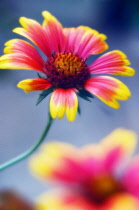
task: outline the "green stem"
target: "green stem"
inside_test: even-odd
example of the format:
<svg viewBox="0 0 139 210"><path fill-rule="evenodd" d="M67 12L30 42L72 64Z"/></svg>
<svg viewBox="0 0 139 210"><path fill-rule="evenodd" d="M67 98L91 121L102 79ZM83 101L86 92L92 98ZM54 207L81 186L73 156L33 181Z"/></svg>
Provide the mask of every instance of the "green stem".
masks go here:
<svg viewBox="0 0 139 210"><path fill-rule="evenodd" d="M17 163L31 155L39 146L41 144L48 133L49 130L52 124L53 120L51 116L49 114L49 119L47 124L40 138L35 145L34 145L29 149L25 152L20 155L1 165L0 166L0 171L1 171Z"/></svg>

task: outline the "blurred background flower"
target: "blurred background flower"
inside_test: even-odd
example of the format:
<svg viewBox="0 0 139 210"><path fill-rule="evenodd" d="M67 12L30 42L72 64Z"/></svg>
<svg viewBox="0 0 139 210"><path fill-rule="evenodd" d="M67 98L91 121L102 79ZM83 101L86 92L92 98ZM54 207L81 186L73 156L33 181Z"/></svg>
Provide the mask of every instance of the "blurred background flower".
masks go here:
<svg viewBox="0 0 139 210"><path fill-rule="evenodd" d="M24 197L20 194L12 190L0 190L0 210L35 210L35 205L33 205L33 203L29 201Z"/></svg>
<svg viewBox="0 0 139 210"><path fill-rule="evenodd" d="M22 0L18 1L12 0L0 0L0 7L1 11L0 18L0 54L3 54L4 43L8 40L21 37L13 33L12 29L20 26L18 21L19 17L23 16L34 19L41 23L43 19L40 15L42 11L47 10L57 17L64 27L76 27L79 25L86 25L99 31L108 37L107 42L111 50L117 49L122 51L128 56L132 66L137 72L135 76L131 78L118 78L128 86L132 93L132 97L127 102L121 102L121 108L118 110L114 110L108 107L100 101L95 98L93 103L87 103L81 99L80 101L82 109L81 116L77 116L76 120L70 124L65 118L61 121L56 120L48 136L47 141L51 139L56 139L64 142L73 143L78 146L88 143L97 142L117 127L121 126L127 128L135 130L139 135L139 113L138 109L139 99L139 93L138 89L139 81L138 69L139 65L139 21L138 17L139 5L138 0L97 0L58 0L30 0L26 1ZM36 72L28 71L29 72L14 70L16 71L1 70L0 73L0 133L0 164L23 152L36 142L45 126L47 120L48 106L49 102L47 98L36 108L37 93L24 94L21 90L16 87L16 84L27 77L30 78L36 77ZM37 195L46 190L46 186L38 182L28 174L27 160L6 170L1 172L0 177L0 186L3 188L14 188L26 195L29 199L34 199ZM90 61L97 59L100 55L95 55ZM30 186L27 191L27 186Z"/></svg>
<svg viewBox="0 0 139 210"><path fill-rule="evenodd" d="M30 167L33 174L46 182L51 183L59 184L60 191L49 192L41 196L38 200L38 210L49 209L58 210L62 209L66 210L70 209L89 210L96 210L101 209L105 210L118 209L139 210L139 177L138 173L139 167L139 155L138 155L130 161L130 156L134 150L136 145L136 137L134 133L130 131L122 129L117 129L99 143L97 144L91 144L78 149L71 145L66 143L54 142L43 145L39 153L33 156L30 161Z"/></svg>

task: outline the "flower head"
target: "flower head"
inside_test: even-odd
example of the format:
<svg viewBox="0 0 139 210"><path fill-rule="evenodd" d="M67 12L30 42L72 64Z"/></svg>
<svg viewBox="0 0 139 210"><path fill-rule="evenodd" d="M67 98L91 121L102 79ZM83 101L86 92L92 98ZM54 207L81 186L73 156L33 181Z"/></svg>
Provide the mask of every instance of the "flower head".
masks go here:
<svg viewBox="0 0 139 210"><path fill-rule="evenodd" d="M16 192L13 190L0 190L0 210L9 210L7 209L12 210L35 210L35 205L31 202L25 199L25 197L21 195L17 192Z"/></svg>
<svg viewBox="0 0 139 210"><path fill-rule="evenodd" d="M81 26L74 28L63 28L59 21L47 11L43 11L44 22L41 26L37 21L23 17L19 20L22 27L17 28L12 31L19 34L30 40L34 44L43 52L47 59L43 58L39 53L35 47L28 42L20 39L14 39L7 42L4 51L5 55L1 56L0 61L0 68L5 69L26 69L30 70L32 69L40 72L44 75L36 79L27 79L20 82L16 85L27 93L30 91L41 90L43 91L38 100L37 104L41 102L48 94L52 93L50 101L50 112L52 117L61 119L66 114L69 121L73 121L75 119L78 108L78 100L77 95L88 100L89 97L97 96L97 97L109 106L118 109L119 107L117 100L126 100L130 95L129 89L120 81L112 77L103 75L94 77L95 74L112 74L124 76L134 76L134 70L128 66L130 63L123 52L116 50L109 52L103 55L90 65L87 64L87 59L89 56L104 52L108 47L105 41L106 37L104 34L99 34L97 31L85 26Z"/></svg>
<svg viewBox="0 0 139 210"><path fill-rule="evenodd" d="M42 180L57 183L62 187L54 191L49 192L41 196L38 201L38 210L46 209L61 210L68 210L72 209L85 210L124 210L122 209L131 210L139 210L139 157L138 155L131 160L129 159L136 145L136 137L134 133L130 131L122 129L117 129L100 143L96 144L88 145L82 148L78 149L71 145L58 142L50 143L43 146L40 153L32 157L30 161L30 167L33 174Z"/></svg>

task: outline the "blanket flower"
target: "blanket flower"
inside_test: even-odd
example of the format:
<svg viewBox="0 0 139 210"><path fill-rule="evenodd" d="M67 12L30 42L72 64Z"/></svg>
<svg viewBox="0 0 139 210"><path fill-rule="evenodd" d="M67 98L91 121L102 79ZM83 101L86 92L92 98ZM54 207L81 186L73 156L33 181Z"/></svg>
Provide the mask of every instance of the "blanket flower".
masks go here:
<svg viewBox="0 0 139 210"><path fill-rule="evenodd" d="M23 36L31 41L34 45L24 40L18 39L13 39L5 43L4 55L0 57L0 69L23 69L39 71L42 75L39 74L39 78L31 79L27 79L20 82L16 85L27 93L30 91L43 91L38 99L37 104L41 102L47 95L51 93L50 104L50 111L52 118L62 119L65 114L70 122L74 121L79 107L78 102L78 96L88 100L94 96L96 96L107 105L113 108L118 109L120 106L117 100L126 100L130 97L130 92L127 86L117 79L107 75L110 75L108 74L126 76L134 76L135 70L128 66L130 63L125 54L118 50L111 51L102 55L89 65L87 63L87 58L91 55L101 53L108 49L108 45L105 41L107 37L106 36L91 28L86 26L81 26L74 28L64 28L61 24L52 14L45 10L42 14L44 18L42 25L40 25L37 21L23 17L19 20L22 27L16 28L12 31ZM42 53L40 54L37 49L39 49Z"/></svg>
<svg viewBox="0 0 139 210"><path fill-rule="evenodd" d="M124 210L122 209L131 210L139 210L139 155L137 155L132 159L130 158L135 148L136 142L136 135L131 131L123 129L117 129L104 139L101 143L88 145L78 149L71 145L66 143L54 142L43 145L41 151L30 159L30 167L33 174L34 175L45 182L56 184L58 189L49 191L45 194L39 197L37 209L40 210L80 210Z"/></svg>

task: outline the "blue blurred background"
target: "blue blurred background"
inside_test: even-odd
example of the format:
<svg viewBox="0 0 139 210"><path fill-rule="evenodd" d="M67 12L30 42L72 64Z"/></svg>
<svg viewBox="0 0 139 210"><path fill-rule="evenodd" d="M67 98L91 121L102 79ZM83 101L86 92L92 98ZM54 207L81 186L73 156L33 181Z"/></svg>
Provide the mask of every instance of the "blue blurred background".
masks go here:
<svg viewBox="0 0 139 210"><path fill-rule="evenodd" d="M136 69L137 73L134 77L117 77L128 85L132 92L132 97L127 101L121 102L121 109L115 110L107 106L97 99L93 99L91 103L86 101L80 100L81 112L81 116L78 115L76 119L73 123L69 123L65 117L63 120L55 120L54 124L45 142L55 140L72 143L76 145L84 145L91 142L98 142L116 128L121 127L133 130L139 135L139 76L138 72L139 64L139 4L138 0L62 0L0 0L0 53L2 56L4 43L10 39L20 37L12 33L12 29L19 26L18 18L23 16L37 20L41 23L43 19L40 13L44 10L48 10L60 20L64 27L75 27L79 25L86 25L91 27L108 36L109 50L119 49L126 53L131 62L131 66ZM36 107L36 103L38 96L38 92L34 92L26 94L15 86L21 80L36 77L36 72L32 71L17 70L13 71L9 70L1 70L0 73L0 164L27 150L30 146L34 144L40 136L45 126L47 119L49 97ZM47 186L32 177L28 169L28 159L18 164L1 172L0 175L0 189L10 188L14 189L24 194L30 199L34 199L47 189ZM99 56L92 56L92 61Z"/></svg>

